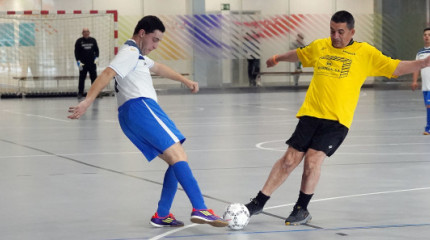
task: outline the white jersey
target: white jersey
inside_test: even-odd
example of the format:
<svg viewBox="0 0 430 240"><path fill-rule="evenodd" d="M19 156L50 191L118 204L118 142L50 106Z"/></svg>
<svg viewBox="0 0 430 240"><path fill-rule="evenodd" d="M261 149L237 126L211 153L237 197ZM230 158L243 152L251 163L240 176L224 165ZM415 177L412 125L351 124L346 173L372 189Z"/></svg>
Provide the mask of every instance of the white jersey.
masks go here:
<svg viewBox="0 0 430 240"><path fill-rule="evenodd" d="M422 91L430 91L430 67L426 67L421 69L422 88ZM426 57L430 55L430 47L426 48L422 48L417 54L416 58L417 60L426 58Z"/></svg>
<svg viewBox="0 0 430 240"><path fill-rule="evenodd" d="M143 56L135 41L130 39L121 47L118 53L109 65L117 74L115 77L115 89L118 106L120 106L129 100L141 97L151 98L157 102L157 96L154 88L150 70L154 65L154 61L146 56Z"/></svg>

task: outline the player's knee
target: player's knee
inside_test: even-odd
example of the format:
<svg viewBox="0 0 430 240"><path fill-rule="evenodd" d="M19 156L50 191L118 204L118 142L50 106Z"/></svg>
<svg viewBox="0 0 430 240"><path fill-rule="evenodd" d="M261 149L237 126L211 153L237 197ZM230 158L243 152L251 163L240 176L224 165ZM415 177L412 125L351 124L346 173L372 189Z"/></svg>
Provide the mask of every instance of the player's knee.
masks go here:
<svg viewBox="0 0 430 240"><path fill-rule="evenodd" d="M323 160L323 158L317 156L309 157L308 156L305 158L304 171L305 175L309 175L314 174L320 172L321 167Z"/></svg>
<svg viewBox="0 0 430 240"><path fill-rule="evenodd" d="M186 152L185 151L180 143L176 143L164 151L163 154L158 155L170 165L172 165L180 161L188 161Z"/></svg>
<svg viewBox="0 0 430 240"><path fill-rule="evenodd" d="M296 160L290 156L289 155L284 155L281 159L280 158L281 168L286 171L290 171L295 168L298 164Z"/></svg>
<svg viewBox="0 0 430 240"><path fill-rule="evenodd" d="M302 160L304 155L303 152L299 152L299 151L293 148L288 148L288 149L281 159L280 158L281 165L283 168L288 169L294 169Z"/></svg>
<svg viewBox="0 0 430 240"><path fill-rule="evenodd" d="M310 163L312 164L305 164L303 171L304 175L308 176L311 175L315 175L319 173L321 168L320 165L319 165L315 163Z"/></svg>
<svg viewBox="0 0 430 240"><path fill-rule="evenodd" d="M173 165L179 162L183 161L187 162L188 161L186 155L185 156L181 155L170 155L162 154L158 156L168 164L171 165Z"/></svg>
<svg viewBox="0 0 430 240"><path fill-rule="evenodd" d="M172 161L168 164L173 165L179 162L187 162L187 160L173 159L172 160Z"/></svg>

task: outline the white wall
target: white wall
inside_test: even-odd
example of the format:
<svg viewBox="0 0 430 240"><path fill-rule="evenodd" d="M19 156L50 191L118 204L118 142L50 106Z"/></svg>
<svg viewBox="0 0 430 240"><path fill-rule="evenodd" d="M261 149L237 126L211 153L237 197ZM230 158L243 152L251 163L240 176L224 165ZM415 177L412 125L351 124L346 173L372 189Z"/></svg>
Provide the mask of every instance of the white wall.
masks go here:
<svg viewBox="0 0 430 240"><path fill-rule="evenodd" d="M230 11L258 11L262 14L288 14L289 8L289 1L271 0L205 0L205 7L207 12L219 12L221 9L221 4L230 4Z"/></svg>
<svg viewBox="0 0 430 240"><path fill-rule="evenodd" d="M118 10L118 12L119 16L130 15L132 16L137 15L142 16L143 6L143 2L145 1L139 0L125 0L121 1L101 0L92 0L94 6L93 8L97 10Z"/></svg>
<svg viewBox="0 0 430 240"><path fill-rule="evenodd" d="M175 15L188 14L191 12L187 12L187 0L165 0L159 1L161 0L144 0L143 3L143 11L144 15Z"/></svg>
<svg viewBox="0 0 430 240"><path fill-rule="evenodd" d="M116 0L0 0L0 7L1 11L14 10L20 11L25 10L64 10L68 11L75 10L117 10L119 15L119 20L118 24L119 32L119 45L126 39L129 38L138 20L145 15L177 15L192 14L192 5L193 1L204 1L206 13L221 12L221 4L226 3L230 4L230 11L254 11L264 16L288 14L315 14L314 18L320 23L318 26L311 26L305 34L305 41L308 43L316 38L329 37L329 18L336 10L349 10L356 18L356 34L355 39L360 41L362 34L362 30L363 24L360 24L360 14L373 14L373 8L374 0L124 0L120 1ZM186 73L191 71L190 66L191 60L180 60L178 61L163 61L167 64L173 67L177 71ZM266 50L263 46L262 51L262 71L268 71L265 68L265 59L276 53L273 49ZM289 42L284 42L286 43L275 50L281 52L289 50ZM280 67L279 71L284 71L291 70L291 66L285 65ZM293 36L290 41L294 40ZM368 32L369 29L364 29Z"/></svg>
<svg viewBox="0 0 430 240"><path fill-rule="evenodd" d="M335 0L310 0L302 1L304 0L299 0L297 1L290 1L290 13L312 14L331 14L335 12L334 5Z"/></svg>
<svg viewBox="0 0 430 240"><path fill-rule="evenodd" d="M240 10L241 6L241 0L205 0L205 8L207 12L219 12L221 9L221 4L230 4L230 10Z"/></svg>
<svg viewBox="0 0 430 240"><path fill-rule="evenodd" d="M336 11L341 10L346 10L350 12L354 15L355 14L372 14L374 11L374 0L359 0L361 1L353 0L336 0L335 3Z"/></svg>
<svg viewBox="0 0 430 240"><path fill-rule="evenodd" d="M33 10L40 10L41 6L40 5L40 1L38 4L38 1L34 0L2 0L4 1L0 1L0 9L3 11L16 10L14 11Z"/></svg>
<svg viewBox="0 0 430 240"><path fill-rule="evenodd" d="M113 0L20 0L0 0L1 11L15 10L19 11L26 10L39 10L43 9L50 10L88 10L92 9L103 10L114 9L118 10L120 14L128 15L159 14L190 14L189 4L193 0L123 0L121 1ZM279 14L302 13L331 14L338 10L346 10L350 11L354 14L361 13L373 13L374 0L305 0L307 1L299 0L205 0L205 6L207 12L216 12L221 10L221 3L229 3L232 11L261 11L262 14ZM203 0L194 0L198 2Z"/></svg>
<svg viewBox="0 0 430 240"><path fill-rule="evenodd" d="M257 10L261 11L262 16L263 15L276 14L288 14L289 10L289 1L267 0L263 1L247 0L243 0L242 2L244 11L253 11Z"/></svg>

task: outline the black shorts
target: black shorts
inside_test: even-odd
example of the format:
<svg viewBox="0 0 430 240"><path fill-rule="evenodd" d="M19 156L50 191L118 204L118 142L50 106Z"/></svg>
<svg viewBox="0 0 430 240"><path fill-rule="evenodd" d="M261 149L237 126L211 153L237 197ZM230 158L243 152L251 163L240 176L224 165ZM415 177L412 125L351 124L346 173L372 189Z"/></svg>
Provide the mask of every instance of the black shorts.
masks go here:
<svg viewBox="0 0 430 240"><path fill-rule="evenodd" d="M310 148L316 150L325 152L327 156L331 156L338 148L341 144L345 138L347 134L349 129L343 125L336 121L316 118L314 117L304 116L300 118L295 130L291 137L285 142L290 146L301 152L306 152Z"/></svg>

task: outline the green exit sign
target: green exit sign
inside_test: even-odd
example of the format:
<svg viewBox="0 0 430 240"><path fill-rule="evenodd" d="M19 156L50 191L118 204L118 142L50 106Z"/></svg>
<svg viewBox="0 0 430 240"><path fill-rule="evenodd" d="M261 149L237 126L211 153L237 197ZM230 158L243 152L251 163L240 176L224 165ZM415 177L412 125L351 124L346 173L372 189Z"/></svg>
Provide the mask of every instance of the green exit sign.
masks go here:
<svg viewBox="0 0 430 240"><path fill-rule="evenodd" d="M221 4L221 10L230 10L230 4L228 3L224 4Z"/></svg>

